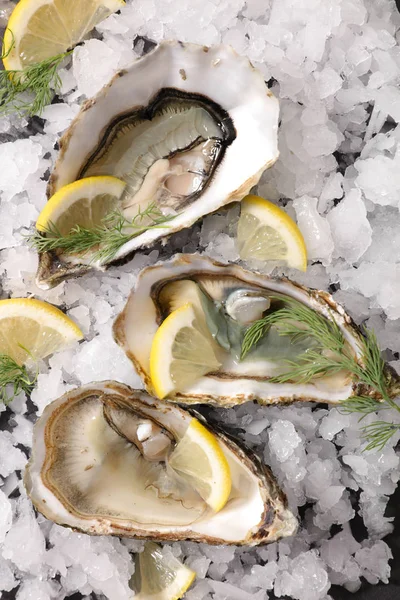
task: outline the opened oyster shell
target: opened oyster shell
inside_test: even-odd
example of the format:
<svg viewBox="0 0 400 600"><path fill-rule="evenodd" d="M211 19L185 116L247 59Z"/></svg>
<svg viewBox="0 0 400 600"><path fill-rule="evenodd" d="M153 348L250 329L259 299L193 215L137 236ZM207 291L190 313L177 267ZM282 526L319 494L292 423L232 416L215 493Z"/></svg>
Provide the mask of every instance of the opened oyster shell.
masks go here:
<svg viewBox="0 0 400 600"><path fill-rule="evenodd" d="M158 540L190 540L214 543L255 545L293 534L298 523L287 507L285 498L278 489L271 473L256 457L245 451L220 431L213 431L229 464L232 480L232 489L227 503L219 513L211 512L198 494L192 488L178 487L166 468L162 458L166 448L181 439L193 418L190 413L174 405L168 405L116 382L105 382L86 386L68 393L48 406L35 426L32 455L25 474L25 485L33 503L39 511L54 522L91 534L110 534Z"/></svg>
<svg viewBox="0 0 400 600"><path fill-rule="evenodd" d="M117 74L99 94L85 104L60 142L60 154L49 183L48 194L52 195L63 186L81 178L99 175L114 175L127 183L120 209L127 219L131 219L154 204L164 216L173 217L163 226L148 229L125 243L108 262L122 259L139 248L147 246L192 224L201 217L230 202L241 200L258 181L263 171L277 160L278 101L267 88L262 76L246 58L240 56L229 46L206 47L178 42L163 42L156 49ZM38 275L38 285L51 287L68 276L80 274L93 267L104 267L89 254L77 256L52 252L41 254Z"/></svg>
<svg viewBox="0 0 400 600"><path fill-rule="evenodd" d="M271 327L261 341L242 359L241 352L243 335L250 324L279 308L287 298L293 298L335 322L342 332L349 352L361 363L360 334L351 319L328 293L309 289L283 278L278 279L245 270L237 265L224 265L200 255L178 255L171 260L144 269L122 313L118 316L114 325L114 336L133 363L149 391L153 389L150 373L150 355L154 337L161 323L176 309L189 302L198 310L216 344L216 355L221 365L218 369L204 375L191 384L168 395L168 399L184 403L212 403L227 406L255 400L263 404L304 400L338 403L354 395L375 394L361 385L347 372L342 371L316 378L306 383L291 381L280 383L269 381L287 368L287 361L293 361L310 348L310 340L280 335L276 327Z"/></svg>

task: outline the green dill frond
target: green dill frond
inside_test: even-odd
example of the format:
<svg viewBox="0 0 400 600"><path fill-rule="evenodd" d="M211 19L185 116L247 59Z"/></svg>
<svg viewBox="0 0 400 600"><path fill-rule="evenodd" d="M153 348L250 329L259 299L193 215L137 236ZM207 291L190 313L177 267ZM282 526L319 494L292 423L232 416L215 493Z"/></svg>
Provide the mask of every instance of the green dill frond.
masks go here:
<svg viewBox="0 0 400 600"><path fill-rule="evenodd" d="M58 93L61 87L61 81L58 70L62 62L72 51L69 51L44 60L38 63L30 65L22 70L4 70L0 71L0 115L4 115L15 112L28 116L39 115L42 113L46 105L50 104L53 98L54 94ZM9 47L4 55L4 48L3 49L4 58L12 50Z"/></svg>
<svg viewBox="0 0 400 600"><path fill-rule="evenodd" d="M8 57L15 45L15 38L13 33L10 28L6 28L5 32L9 31L12 39L10 44L8 48L5 48L5 44L4 37L3 38L2 44L2 48L1 57L0 55L1 60Z"/></svg>
<svg viewBox="0 0 400 600"><path fill-rule="evenodd" d="M400 412L400 407L389 395L384 361L381 355L377 339L373 331L365 330L359 340L360 360L346 343L342 332L334 319L328 318L292 298L272 297L271 299L284 300L284 305L251 325L247 330L243 340L241 358L245 357L252 348L256 346L271 326L275 325L280 335L289 336L294 340L309 338L311 347L294 361L284 361L282 365L285 369L283 373L271 378L270 382L283 383L293 382L304 384L323 376L330 375L343 371L351 374L357 383L364 384L379 394L380 400L365 396L354 396L340 403L340 411L345 414L360 413L360 421L369 414L384 410L392 409ZM376 448L381 449L400 427L399 425L382 421L378 421L362 428L363 438L368 444L365 449L370 450Z"/></svg>
<svg viewBox="0 0 400 600"><path fill-rule="evenodd" d="M363 439L369 444L364 449L364 451L369 451L375 449L382 450L386 444L396 432L400 430L400 425L383 421L377 421L362 427Z"/></svg>
<svg viewBox="0 0 400 600"><path fill-rule="evenodd" d="M30 393L37 377L31 378L25 366L22 366L17 363L9 356L4 354L0 356L0 401L6 404L10 402L21 392Z"/></svg>
<svg viewBox="0 0 400 600"><path fill-rule="evenodd" d="M243 359L253 346L257 344L271 326L275 325L279 331L280 335L292 337L295 341L302 339L311 337L319 347L331 350L333 352L341 352L344 345L344 338L342 333L336 322L327 318L293 298L289 298L278 296L271 296L271 300L284 301L284 306L260 319L251 325L247 330L243 340L241 357Z"/></svg>
<svg viewBox="0 0 400 600"><path fill-rule="evenodd" d="M77 225L66 235L62 235L55 225L51 222L44 233L36 232L28 237L29 243L40 253L53 250L59 250L67 254L79 254L84 255L91 253L91 262L99 262L103 264L112 260L119 250L124 244L148 230L162 227L176 216L174 215L164 215L154 202L145 209L138 208L137 214L129 221L121 212L115 211L106 216L101 225L90 228L85 228Z"/></svg>
<svg viewBox="0 0 400 600"><path fill-rule="evenodd" d="M363 420L368 414L374 413L383 410L387 410L391 408L386 403L367 396L355 396L349 398L346 400L341 402L339 412L343 414L352 414L357 413L361 414L359 421Z"/></svg>
<svg viewBox="0 0 400 600"><path fill-rule="evenodd" d="M285 361L283 365L287 368L287 372L281 374L270 378L270 381L276 383L284 383L295 382L301 384L306 384L315 379L321 377L334 374L343 371L343 366L339 363L334 362L330 357L325 356L318 351L310 349L299 356L297 362L289 361Z"/></svg>

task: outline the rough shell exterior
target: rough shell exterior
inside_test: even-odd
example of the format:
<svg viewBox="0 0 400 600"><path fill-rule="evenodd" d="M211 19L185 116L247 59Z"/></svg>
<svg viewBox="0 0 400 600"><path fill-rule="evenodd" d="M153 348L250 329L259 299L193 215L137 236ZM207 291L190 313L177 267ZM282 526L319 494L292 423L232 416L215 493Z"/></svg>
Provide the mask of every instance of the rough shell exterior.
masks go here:
<svg viewBox="0 0 400 600"><path fill-rule="evenodd" d="M156 302L157 292L165 282L198 274L217 276L221 274L234 277L246 283L258 286L296 298L328 318L334 319L342 330L345 337L361 361L359 343L361 333L342 306L336 303L329 293L307 288L284 278L274 278L255 272L248 271L235 264L225 265L214 261L205 256L193 255L176 255L173 259L144 269L124 309L114 322L114 338L124 350L151 393L152 387L149 371L149 355L153 337L161 322L161 317ZM254 400L262 404L285 403L296 401L315 401L337 403L353 395L362 394L376 395L373 391L351 380L342 388L333 393L329 390L320 389L313 384L270 384L256 380L217 378L211 375L202 378L186 391L176 393L167 399L185 404L208 403L225 406L230 406ZM395 382L396 378L389 368L388 377Z"/></svg>
<svg viewBox="0 0 400 600"><path fill-rule="evenodd" d="M150 230L133 239L122 247L112 262L131 255L139 248L149 246L181 229L189 226L203 216L233 201L240 201L259 180L264 170L272 165L278 158L277 139L279 108L277 100L266 86L261 73L254 68L247 58L239 56L230 46L221 46L206 47L178 42L163 42L156 49L133 63L131 67L119 72L95 97L87 101L60 141L60 153L48 186L48 196L53 195L60 187L77 180L82 165L100 142L109 123L117 116L135 108L147 106L161 89L173 89L202 96L216 104L229 114L236 131L236 137L226 150L223 158L207 187L197 200L183 210L167 227ZM84 273L91 268L106 268L102 265L72 264L52 252L40 255L37 279L41 287L53 287L66 278Z"/></svg>
<svg viewBox="0 0 400 600"><path fill-rule="evenodd" d="M92 535L115 535L160 541L175 541L188 540L216 544L238 543L251 546L271 542L294 533L297 525L296 519L288 509L286 497L278 487L271 471L254 453L242 447L214 424L207 423L201 415L196 414L219 438L240 460L245 467L256 476L264 506L264 510L261 520L255 530L245 539L233 542L217 537L212 537L188 531L182 532L150 532L131 523L122 524L121 519L115 520L108 518L85 518L74 514L73 507L65 505L55 494L52 484L47 477L47 472L52 464L54 449L61 441L53 438L52 431L58 416L74 404L86 398L108 394L119 398L128 403L130 399L146 402L146 394L114 381L107 381L88 385L69 392L46 407L42 416L35 425L32 454L25 473L24 481L28 494L36 508L47 518L58 524ZM185 417L188 413L175 405L159 404L164 412L175 411Z"/></svg>

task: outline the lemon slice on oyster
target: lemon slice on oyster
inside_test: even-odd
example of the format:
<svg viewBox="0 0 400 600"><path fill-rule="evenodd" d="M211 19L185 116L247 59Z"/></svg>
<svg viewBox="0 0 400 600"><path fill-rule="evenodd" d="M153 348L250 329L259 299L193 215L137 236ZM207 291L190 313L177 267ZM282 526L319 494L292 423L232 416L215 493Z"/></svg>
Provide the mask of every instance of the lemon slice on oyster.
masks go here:
<svg viewBox="0 0 400 600"><path fill-rule="evenodd" d="M172 392L185 388L207 373L216 371L221 365L215 353L215 347L212 337L208 332L202 317L199 312L195 310L191 303L187 303L171 313L163 322L154 336L150 356L150 375L155 394L162 399Z"/></svg>
<svg viewBox="0 0 400 600"><path fill-rule="evenodd" d="M191 422L186 432L173 451L168 461L169 466L198 492L203 499L215 512L219 512L226 504L230 495L232 485L229 464L215 436L198 421L195 417Z"/></svg>
<svg viewBox="0 0 400 600"><path fill-rule="evenodd" d="M237 239L240 257L245 260L271 260L284 262L290 267L305 271L307 267L307 252L304 239L296 223L280 208L267 200L254 195L249 195L241 202L241 213L238 225Z"/></svg>
<svg viewBox="0 0 400 600"><path fill-rule="evenodd" d="M0 301L0 354L10 356L18 365L24 365L32 359L39 360L83 338L83 334L77 325L59 309L45 302L34 299L16 298Z"/></svg>
<svg viewBox="0 0 400 600"><path fill-rule="evenodd" d="M153 542L147 542L144 547L144 551L136 555L135 566L135 573L131 581L131 585L136 591L135 600L177 600L181 598L192 584L196 576L195 572L184 565L176 558L172 554L168 549L161 547Z"/></svg>
<svg viewBox="0 0 400 600"><path fill-rule="evenodd" d="M29 65L34 64L63 53L72 48L78 43L83 40L86 34L93 29L96 25L125 4L124 0L20 0L10 17L4 37L4 47L6 56L3 61L6 70L20 70Z"/></svg>
<svg viewBox="0 0 400 600"><path fill-rule="evenodd" d="M118 207L120 199L124 191L126 184L117 178L109 176L99 176L82 179L65 186L55 193L46 204L39 216L36 225L37 230L44 233L53 227L62 235L68 235L74 227L81 226L89 229L101 224L105 217Z"/></svg>

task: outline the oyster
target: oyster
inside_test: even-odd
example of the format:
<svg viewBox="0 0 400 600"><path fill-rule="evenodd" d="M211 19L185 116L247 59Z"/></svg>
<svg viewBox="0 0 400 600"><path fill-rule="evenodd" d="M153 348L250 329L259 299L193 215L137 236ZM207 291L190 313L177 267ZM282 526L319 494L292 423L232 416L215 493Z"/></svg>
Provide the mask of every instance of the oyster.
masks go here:
<svg viewBox="0 0 400 600"><path fill-rule="evenodd" d="M327 293L306 288L283 278L279 279L244 270L241 266L219 264L204 256L192 255L178 255L169 261L144 269L139 276L138 282L125 307L114 323L114 337L133 363L151 394L152 388L149 359L153 339L159 326L171 312L186 303L191 303L203 315L208 329L218 346L220 368L201 377L192 384L169 395L168 399L184 403L212 403L227 406L254 400L264 404L305 400L337 403L359 393L372 394L371 390L362 388L349 373L343 371L319 377L302 384L291 381L284 383L271 382L271 378L283 372L288 360L294 361L312 346L312 340L280 335L276 327L272 326L264 337L242 360L241 351L244 333L249 325L265 314L281 307L286 298L294 298L336 323L342 332L350 353L361 363L360 334L342 307Z"/></svg>
<svg viewBox="0 0 400 600"><path fill-rule="evenodd" d="M183 436L193 416L175 405L169 405L115 382L101 382L69 392L48 406L35 426L32 455L25 474L25 485L33 503L39 511L54 522L91 534L110 534L160 540L191 540L215 543L255 545L276 540L294 533L298 521L287 508L286 499L278 489L270 470L253 455L244 450L219 430L214 432L229 463L232 480L232 489L228 502L220 512L213 514L194 489L183 486L170 475L164 461L168 449Z"/></svg>
<svg viewBox="0 0 400 600"><path fill-rule="evenodd" d="M108 262L122 259L139 248L147 246L181 229L192 225L196 220L230 202L241 200L258 181L263 171L277 160L278 101L266 87L262 76L245 57L238 56L230 46L205 47L177 42L163 42L156 49L117 74L99 94L85 104L61 140L59 157L49 182L48 195L52 195L63 186L81 178L96 175L114 175L127 183L121 203L121 211L128 220L152 206L170 220L162 226L145 230L125 243ZM93 267L104 267L89 255L64 255L59 252L41 253L38 274L38 285L51 287L66 277L82 273ZM144 220L139 224L146 226L152 222Z"/></svg>

